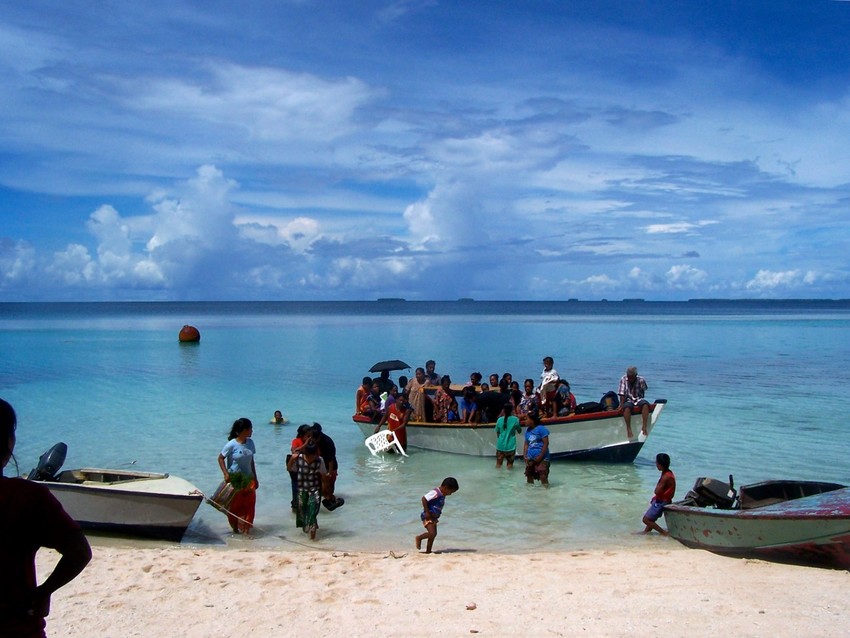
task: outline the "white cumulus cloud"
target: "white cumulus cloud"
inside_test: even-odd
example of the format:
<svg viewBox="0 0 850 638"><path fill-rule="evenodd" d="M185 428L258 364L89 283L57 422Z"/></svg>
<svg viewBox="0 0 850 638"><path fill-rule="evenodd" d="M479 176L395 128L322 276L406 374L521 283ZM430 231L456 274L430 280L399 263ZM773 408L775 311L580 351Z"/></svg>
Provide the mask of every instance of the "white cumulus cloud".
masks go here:
<svg viewBox="0 0 850 638"><path fill-rule="evenodd" d="M672 266L666 273L666 280L671 287L678 289L695 289L702 285L708 278L708 274L702 270L686 264Z"/></svg>
<svg viewBox="0 0 850 638"><path fill-rule="evenodd" d="M34 248L26 242L20 240L16 241L0 238L0 285L16 284L26 279L36 270L36 256Z"/></svg>
<svg viewBox="0 0 850 638"><path fill-rule="evenodd" d="M764 290L771 290L788 287L798 286L802 284L809 285L817 282L817 274L812 271L804 271L797 269L785 271L772 271L764 269L758 271L754 278L746 283L746 289L755 291Z"/></svg>

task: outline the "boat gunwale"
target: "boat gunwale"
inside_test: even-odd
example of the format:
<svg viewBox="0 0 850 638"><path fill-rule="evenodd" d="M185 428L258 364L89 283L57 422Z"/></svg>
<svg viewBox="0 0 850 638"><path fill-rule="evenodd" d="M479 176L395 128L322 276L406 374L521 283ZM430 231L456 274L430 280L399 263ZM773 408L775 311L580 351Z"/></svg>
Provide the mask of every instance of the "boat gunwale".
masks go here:
<svg viewBox="0 0 850 638"><path fill-rule="evenodd" d="M836 483L820 481L777 481L787 483L833 485L840 486L835 489L767 504L759 507L726 509L707 506L703 507L676 502L664 507L665 518L669 513L672 519L679 517L690 517L697 520L702 519L706 521L724 519L730 521L785 521L789 523L796 523L802 521L850 521L850 487ZM772 481L763 481L750 486L761 485ZM846 532L850 533L850 526ZM746 485L740 489L746 489ZM680 524L674 520L674 524Z"/></svg>
<svg viewBox="0 0 850 638"><path fill-rule="evenodd" d="M158 473L132 472L140 475L126 480L110 482L92 481L67 482L58 480L43 481L39 480L32 480L52 490L55 489L68 492L97 492L118 495L129 495L151 499L185 499L202 501L205 497L192 483L185 479L166 473ZM146 490L132 489L132 485L143 483L149 486L151 481L164 481L155 485L167 487L182 483L192 490L184 492L156 490ZM96 468L76 468L62 471L59 476L66 473L73 475L77 472L88 472L115 473L115 470Z"/></svg>
<svg viewBox="0 0 850 638"><path fill-rule="evenodd" d="M95 492L93 491L118 495L126 494L149 499L182 499L202 501L205 497L199 492L198 494L188 493L174 493L153 491L149 492L119 488L112 488L107 484L90 483L86 484L79 483L74 484L36 481L37 483L64 491L87 492Z"/></svg>
<svg viewBox="0 0 850 638"><path fill-rule="evenodd" d="M43 482L64 482L57 478L66 475L71 475L76 478L78 474L97 474L108 475L125 476L127 477L116 481L88 481L84 478L82 482L96 483L105 485L119 483L133 482L155 480L161 480L171 478L180 478L167 473L150 472L109 468L82 467L77 468L62 470L56 475L56 479L49 481L40 481Z"/></svg>
<svg viewBox="0 0 850 638"><path fill-rule="evenodd" d="M809 521L816 520L850 520L850 510L844 513L826 512L810 512L786 513L776 510L764 513L764 509L776 507L782 503L765 506L761 508L747 509L743 510L737 509L706 508L671 504L664 507L664 513L670 512L685 515L696 513L711 518L724 517L734 519L782 520L789 521L805 520Z"/></svg>
<svg viewBox="0 0 850 638"><path fill-rule="evenodd" d="M564 425L588 421L610 419L623 417L624 410L620 408L615 410L593 412L581 414L574 413L564 416L541 418L540 423L545 426ZM464 430L491 429L495 428L495 423L436 422L428 421L408 421L407 426L422 428L460 429ZM355 413L352 417L353 422L377 425L367 416ZM650 416L659 405L667 404L667 399L656 399L650 404Z"/></svg>

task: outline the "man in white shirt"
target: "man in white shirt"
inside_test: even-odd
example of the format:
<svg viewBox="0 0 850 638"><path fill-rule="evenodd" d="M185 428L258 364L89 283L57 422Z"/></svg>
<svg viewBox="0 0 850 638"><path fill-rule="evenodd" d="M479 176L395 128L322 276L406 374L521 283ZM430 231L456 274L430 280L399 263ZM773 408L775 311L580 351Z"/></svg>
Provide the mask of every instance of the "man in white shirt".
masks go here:
<svg viewBox="0 0 850 638"><path fill-rule="evenodd" d="M541 382L538 390L540 397L540 403L546 413L551 417L554 395L557 385L560 378L557 371L554 368L554 361L552 357L548 356L543 359L544 368L540 376Z"/></svg>

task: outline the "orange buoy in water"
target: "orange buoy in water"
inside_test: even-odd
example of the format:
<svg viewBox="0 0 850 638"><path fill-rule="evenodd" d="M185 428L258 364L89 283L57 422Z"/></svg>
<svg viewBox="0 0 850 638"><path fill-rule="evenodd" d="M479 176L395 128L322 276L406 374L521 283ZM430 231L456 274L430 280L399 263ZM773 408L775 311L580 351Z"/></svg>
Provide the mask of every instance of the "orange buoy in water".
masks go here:
<svg viewBox="0 0 850 638"><path fill-rule="evenodd" d="M184 325L179 333L178 338L181 343L185 343L200 342L200 334L197 328L193 326L188 325Z"/></svg>

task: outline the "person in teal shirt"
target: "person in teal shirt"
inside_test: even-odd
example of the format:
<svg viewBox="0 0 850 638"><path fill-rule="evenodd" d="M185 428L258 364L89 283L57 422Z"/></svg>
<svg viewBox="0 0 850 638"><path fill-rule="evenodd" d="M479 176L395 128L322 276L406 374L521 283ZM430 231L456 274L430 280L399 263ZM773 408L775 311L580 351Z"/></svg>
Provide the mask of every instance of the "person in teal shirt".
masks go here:
<svg viewBox="0 0 850 638"><path fill-rule="evenodd" d="M505 461L508 469L512 469L516 453L516 435L522 431L519 419L513 413L513 405L510 403L506 403L503 408L502 415L496 420L495 427L495 431L497 436L496 449L496 467L501 469L503 461Z"/></svg>

